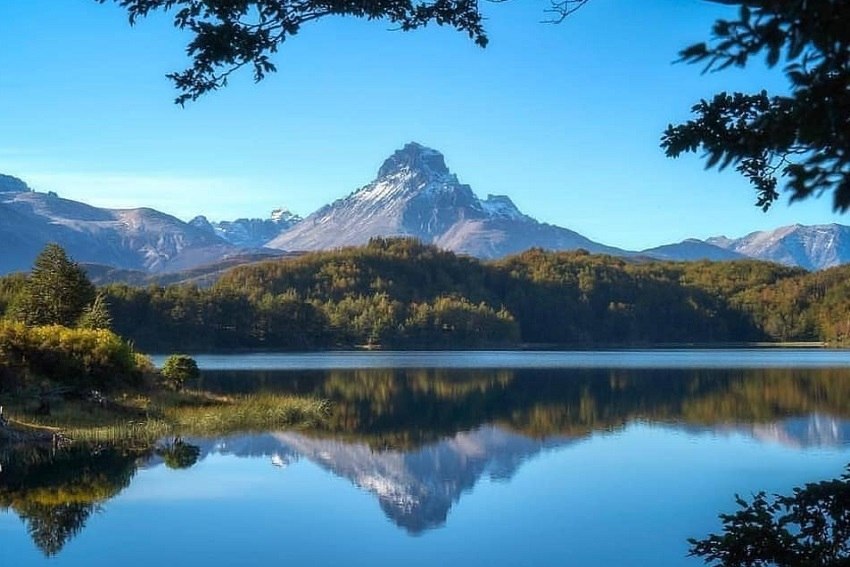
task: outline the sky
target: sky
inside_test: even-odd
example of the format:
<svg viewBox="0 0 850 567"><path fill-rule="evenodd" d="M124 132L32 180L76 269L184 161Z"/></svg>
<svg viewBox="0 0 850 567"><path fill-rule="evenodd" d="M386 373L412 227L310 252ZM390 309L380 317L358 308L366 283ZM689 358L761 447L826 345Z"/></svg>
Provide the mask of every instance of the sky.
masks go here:
<svg viewBox="0 0 850 567"><path fill-rule="evenodd" d="M169 16L157 14L131 27L119 6L87 0L0 0L0 172L22 178L35 189L100 206L122 208L149 206L188 220L201 213L212 220L267 216L281 205L304 216L370 182L384 159L407 142L416 141L442 152L450 169L479 195L508 194L523 212L545 222L567 227L604 244L637 250L692 237L737 236L790 224L848 223L850 219L832 212L830 196L791 205L784 198L767 213L754 206L756 194L735 171L705 170L698 156L667 159L658 145L665 126L689 119L691 105L722 90L782 92L786 87L780 70L759 65L703 75L699 66L675 63L679 49L707 38L713 20L734 11L703 0L593 0L560 25L543 23L548 0L483 3L491 45L482 50L461 33L436 26L413 32L392 31L387 23L338 18L311 23L283 45L274 60L279 71L256 85L248 72L233 76L229 86L182 108L172 103L177 93L164 74L187 67L186 34L173 28Z"/></svg>

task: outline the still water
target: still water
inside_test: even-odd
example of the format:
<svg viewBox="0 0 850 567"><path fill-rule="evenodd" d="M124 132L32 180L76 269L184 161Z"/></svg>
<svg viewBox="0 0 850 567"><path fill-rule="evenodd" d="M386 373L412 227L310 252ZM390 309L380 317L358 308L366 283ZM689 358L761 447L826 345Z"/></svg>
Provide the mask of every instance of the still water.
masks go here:
<svg viewBox="0 0 850 567"><path fill-rule="evenodd" d="M211 439L184 439L198 450L194 465L175 469L154 452L129 447L68 454L25 478L12 479L15 463L4 463L0 478L0 565L249 565L279 563L314 565L603 566L699 566L703 562L687 557L687 537L701 537L718 528L717 514L734 510L734 495L758 491L783 492L798 484L839 476L850 459L850 352L815 350L683 351L577 353L379 353L198 357L203 371L200 387L224 393L289 392L329 399L333 409L320 429L245 433Z"/></svg>

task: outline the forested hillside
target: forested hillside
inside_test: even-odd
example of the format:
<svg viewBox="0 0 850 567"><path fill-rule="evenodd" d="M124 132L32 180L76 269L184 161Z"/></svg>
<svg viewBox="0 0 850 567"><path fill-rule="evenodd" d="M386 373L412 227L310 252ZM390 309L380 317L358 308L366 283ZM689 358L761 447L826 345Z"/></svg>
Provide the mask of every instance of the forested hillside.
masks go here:
<svg viewBox="0 0 850 567"><path fill-rule="evenodd" d="M637 345L763 341L824 341L843 344L850 336L850 267L813 273L759 261L677 263L669 262L640 262L582 252L550 252L534 249L498 262L484 263L408 239L373 239L368 245L231 268L213 287L109 285L103 288L115 330L145 350L308 349L371 345L392 348L435 348L509 346L523 343L557 345ZM0 307L7 317L14 317L16 301L24 280L20 275L0 279Z"/></svg>

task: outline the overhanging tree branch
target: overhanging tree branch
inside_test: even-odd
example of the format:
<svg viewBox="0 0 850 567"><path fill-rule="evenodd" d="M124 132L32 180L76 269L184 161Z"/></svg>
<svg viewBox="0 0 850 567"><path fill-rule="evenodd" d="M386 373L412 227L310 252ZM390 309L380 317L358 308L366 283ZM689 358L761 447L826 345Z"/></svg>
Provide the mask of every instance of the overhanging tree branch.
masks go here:
<svg viewBox="0 0 850 567"><path fill-rule="evenodd" d="M347 16L371 20L382 19L406 32L433 24L452 27L466 34L479 46L486 46L488 40L483 25L483 18L477 0L304 0L96 0L103 3L112 1L127 10L131 26L155 11L173 11L173 26L194 33L185 50L193 62L189 68L168 75L180 93L174 101L180 105L196 100L204 94L226 86L230 75L243 67L252 67L255 82L277 70L270 58L288 38L297 34L305 23L331 16Z"/></svg>
<svg viewBox="0 0 850 567"><path fill-rule="evenodd" d="M719 93L711 101L703 100L692 108L695 118L687 123L668 127L660 143L669 157L676 157L685 152L704 151L707 168L734 165L758 191L756 205L766 210L779 198L779 180L783 179L793 201L833 192L833 209L843 212L850 208L850 3L843 0L714 0L722 3L740 5L737 19L717 21L713 27L711 41L692 45L680 53L681 61L703 64L705 73L733 67L745 67L753 57L763 56L769 68L785 62L783 70L789 84L789 94L771 97L764 91L756 95Z"/></svg>

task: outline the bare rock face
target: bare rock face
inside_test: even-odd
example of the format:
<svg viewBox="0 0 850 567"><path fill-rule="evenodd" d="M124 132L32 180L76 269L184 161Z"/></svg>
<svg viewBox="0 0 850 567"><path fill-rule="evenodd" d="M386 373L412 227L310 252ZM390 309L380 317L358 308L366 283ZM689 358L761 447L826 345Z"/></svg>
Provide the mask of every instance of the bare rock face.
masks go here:
<svg viewBox="0 0 850 567"><path fill-rule="evenodd" d="M753 232L741 238L731 239L724 236L710 238L705 242L749 257L812 270L820 270L850 262L850 227L836 224L806 226L797 224L768 231Z"/></svg>
<svg viewBox="0 0 850 567"><path fill-rule="evenodd" d="M24 181L18 178L8 175L0 174L0 193L8 193L27 192L31 190Z"/></svg>
<svg viewBox="0 0 850 567"><path fill-rule="evenodd" d="M570 230L542 223L520 212L509 197L490 195L483 201L446 166L444 156L436 150L411 142L385 160L374 181L310 215L301 222L266 244L268 247L287 250L317 250L364 244L372 237L403 236L412 237L461 253L484 258L495 258L534 247L553 249L586 249L591 252L620 253L624 251L596 243Z"/></svg>
<svg viewBox="0 0 850 567"><path fill-rule="evenodd" d="M269 218L262 219L258 218L241 218L231 221L209 221L205 216L198 216L189 221L189 224L221 238L234 246L251 249L261 248L270 240L275 238L301 221L301 217L284 208L279 208L272 211Z"/></svg>
<svg viewBox="0 0 850 567"><path fill-rule="evenodd" d="M74 201L60 198L56 194L27 191L0 191L0 240L4 245L4 253L0 255L0 273L30 269L36 255L47 243L54 242L60 245L78 262L110 265L119 268L159 273L182 270L216 261L235 253L240 250L218 237L181 221L174 217L149 208L118 210L98 208Z"/></svg>

